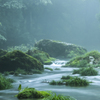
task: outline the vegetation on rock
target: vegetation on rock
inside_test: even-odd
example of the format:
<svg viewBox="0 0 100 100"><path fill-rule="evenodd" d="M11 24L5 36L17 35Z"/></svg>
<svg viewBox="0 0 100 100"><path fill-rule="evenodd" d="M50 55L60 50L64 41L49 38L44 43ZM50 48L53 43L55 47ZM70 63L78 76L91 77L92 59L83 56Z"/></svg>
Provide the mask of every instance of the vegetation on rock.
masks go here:
<svg viewBox="0 0 100 100"><path fill-rule="evenodd" d="M40 63L42 62L40 62L36 59L31 56L28 55L20 51L16 51L15 49L15 51L7 53L6 55L0 57L0 70L1 72L8 71L13 71L17 70L17 68L23 69L27 71L31 71L31 69L33 69L42 70L40 71L44 70L44 68L42 64Z"/></svg>
<svg viewBox="0 0 100 100"><path fill-rule="evenodd" d="M57 81L53 80L48 84L53 85L60 85L73 86L88 86L90 82L87 81L87 80L79 78L79 77L66 76L62 76L61 80L62 79L61 81Z"/></svg>
<svg viewBox="0 0 100 100"><path fill-rule="evenodd" d="M56 59L51 57L50 58L49 54L43 51L41 51L37 49L32 49L34 50L28 50L27 54L30 55L40 61L41 63L46 64L52 64L52 60L53 61Z"/></svg>
<svg viewBox="0 0 100 100"><path fill-rule="evenodd" d="M73 44L62 42L51 40L46 40L46 39L38 41L35 45L35 47L40 48L38 49L48 53L51 57L60 58L64 58L62 59L67 58L71 58L76 56L81 55L87 52L88 51L84 48Z"/></svg>
<svg viewBox="0 0 100 100"><path fill-rule="evenodd" d="M93 76L98 75L98 71L96 70L92 67L84 67L86 68L81 68L78 70L73 70L73 74L80 74L82 76Z"/></svg>
<svg viewBox="0 0 100 100"><path fill-rule="evenodd" d="M53 69L48 67L45 67L45 69L52 71L53 71Z"/></svg>
<svg viewBox="0 0 100 100"><path fill-rule="evenodd" d="M72 59L68 62L67 62L65 66L76 67L91 67L89 66L95 67L99 67L100 65L100 53L97 51L91 51L81 56L78 56ZM90 59L89 58L90 56L94 58L93 64L90 64Z"/></svg>
<svg viewBox="0 0 100 100"><path fill-rule="evenodd" d="M14 80L9 78L8 79L3 76L2 75L0 72L0 90L7 89L11 88L13 86L10 84L14 82Z"/></svg>
<svg viewBox="0 0 100 100"><path fill-rule="evenodd" d="M57 95L56 94L49 91L39 91L34 88L29 88L27 87L22 90L16 95L18 99L33 99L46 100L75 100L75 99L69 96Z"/></svg>

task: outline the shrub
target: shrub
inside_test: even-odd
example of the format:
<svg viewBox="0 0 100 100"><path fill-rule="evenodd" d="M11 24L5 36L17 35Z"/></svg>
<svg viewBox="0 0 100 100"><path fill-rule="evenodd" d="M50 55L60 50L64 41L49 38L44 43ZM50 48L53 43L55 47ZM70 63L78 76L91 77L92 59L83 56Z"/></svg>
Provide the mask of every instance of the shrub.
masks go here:
<svg viewBox="0 0 100 100"><path fill-rule="evenodd" d="M34 69L32 71L33 74L42 74L42 71Z"/></svg>
<svg viewBox="0 0 100 100"><path fill-rule="evenodd" d="M61 81L57 81L56 84L59 85L63 85L63 82Z"/></svg>
<svg viewBox="0 0 100 100"><path fill-rule="evenodd" d="M84 68L79 68L81 69L75 70L77 69L73 70L73 74L80 74L81 72Z"/></svg>
<svg viewBox="0 0 100 100"><path fill-rule="evenodd" d="M55 80L51 80L53 81L49 82L50 85L57 85L57 82Z"/></svg>
<svg viewBox="0 0 100 100"><path fill-rule="evenodd" d="M87 67L85 68L81 68L77 70L73 70L73 74L81 74L81 76L91 76L99 74L97 73L99 72L94 69L92 68L94 67Z"/></svg>
<svg viewBox="0 0 100 100"><path fill-rule="evenodd" d="M98 70L97 72L94 68L93 70L93 67L87 67L89 68L85 68L80 72L81 76L93 76L98 74Z"/></svg>
<svg viewBox="0 0 100 100"><path fill-rule="evenodd" d="M68 75L69 76L62 76L61 80L62 79L71 79L72 77Z"/></svg>
<svg viewBox="0 0 100 100"><path fill-rule="evenodd" d="M8 70L7 72L6 70L4 73L5 76L8 76L9 74Z"/></svg>
<svg viewBox="0 0 100 100"><path fill-rule="evenodd" d="M89 85L89 82L87 80L76 77L68 80L66 80L66 85L73 86L85 86Z"/></svg>
<svg viewBox="0 0 100 100"><path fill-rule="evenodd" d="M45 100L77 100L69 96L57 95L55 94L57 93L51 93L51 95L46 98L42 99Z"/></svg>
<svg viewBox="0 0 100 100"><path fill-rule="evenodd" d="M0 90L7 89L11 88L12 87L11 82L12 84L12 79L8 79L2 76L1 72L0 75Z"/></svg>

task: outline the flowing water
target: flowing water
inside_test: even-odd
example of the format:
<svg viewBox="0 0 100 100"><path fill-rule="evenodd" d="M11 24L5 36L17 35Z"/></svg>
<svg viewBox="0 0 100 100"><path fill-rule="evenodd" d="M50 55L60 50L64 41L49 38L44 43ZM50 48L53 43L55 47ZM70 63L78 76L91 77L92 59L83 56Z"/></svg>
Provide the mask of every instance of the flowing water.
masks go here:
<svg viewBox="0 0 100 100"><path fill-rule="evenodd" d="M24 88L28 86L28 87L32 87L38 90L49 90L54 92L58 94L61 94L74 97L75 98L78 100L100 100L100 69L96 69L99 71L99 75L95 76L79 76L79 74L75 74L73 75L72 73L73 69L78 69L76 68L72 68L68 67L66 68L62 68L61 65L62 65L67 61L63 61L59 60L55 62L51 65L44 65L44 67L49 67L54 69L53 71L50 71L45 69L45 71L41 74L25 75L14 76L12 75L6 76L13 79L17 81L11 85L13 85L13 88L12 89L2 90L0 92L0 100L19 100L14 96L19 92L18 89L19 84L23 85L22 86L22 88ZM63 85L59 86L61 85L49 85L49 83L45 83L45 81L59 80L60 80L60 79L63 75L67 75L78 76L86 79L93 82L94 83L90 83L90 85L86 87L72 87ZM60 68L60 70L55 70L55 67L56 68ZM30 100L32 99L28 99L26 100Z"/></svg>

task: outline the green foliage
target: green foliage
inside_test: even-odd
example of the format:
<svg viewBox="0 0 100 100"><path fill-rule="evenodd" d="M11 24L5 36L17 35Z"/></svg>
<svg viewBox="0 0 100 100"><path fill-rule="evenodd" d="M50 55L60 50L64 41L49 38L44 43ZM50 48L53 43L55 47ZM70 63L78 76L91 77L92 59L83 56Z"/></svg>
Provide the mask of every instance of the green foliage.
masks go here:
<svg viewBox="0 0 100 100"><path fill-rule="evenodd" d="M89 84L89 82L87 80L76 77L72 77L74 78L64 81L66 82L66 85L73 86L88 86Z"/></svg>
<svg viewBox="0 0 100 100"><path fill-rule="evenodd" d="M45 67L45 69L52 71L53 71L53 69L48 67Z"/></svg>
<svg viewBox="0 0 100 100"><path fill-rule="evenodd" d="M46 64L52 64L52 60L53 61L56 59L51 57L50 57L48 53L41 51L36 48L37 49L29 50L28 50L27 54L30 55L40 61L41 63Z"/></svg>
<svg viewBox="0 0 100 100"><path fill-rule="evenodd" d="M49 82L50 85L57 85L57 82L55 80L51 80L53 81Z"/></svg>
<svg viewBox="0 0 100 100"><path fill-rule="evenodd" d="M7 89L11 88L12 87L11 82L12 84L12 79L8 79L2 76L1 72L0 75L0 90Z"/></svg>
<svg viewBox="0 0 100 100"><path fill-rule="evenodd" d="M55 94L57 93L51 93L51 95L46 98L42 99L45 100L77 100L69 96L57 95Z"/></svg>
<svg viewBox="0 0 100 100"><path fill-rule="evenodd" d="M60 70L60 68L55 68L55 70Z"/></svg>
<svg viewBox="0 0 100 100"><path fill-rule="evenodd" d="M42 74L42 71L34 69L32 71L33 74Z"/></svg>
<svg viewBox="0 0 100 100"><path fill-rule="evenodd" d="M7 52L7 51L0 49L0 56L2 56L6 54Z"/></svg>
<svg viewBox="0 0 100 100"><path fill-rule="evenodd" d="M62 79L71 79L72 77L68 75L69 76L62 76L61 80Z"/></svg>
<svg viewBox="0 0 100 100"><path fill-rule="evenodd" d="M34 98L39 98L37 99L47 97L51 95L50 93L43 91L38 91L34 88L29 88L27 87L25 88L17 94L17 98L20 99Z"/></svg>
<svg viewBox="0 0 100 100"><path fill-rule="evenodd" d="M21 84L19 84L18 90L20 91L22 87L21 88Z"/></svg>
<svg viewBox="0 0 100 100"><path fill-rule="evenodd" d="M98 71L97 71L92 67L89 67L85 68L81 68L78 70L73 70L73 74L80 74L82 76L93 76L98 75Z"/></svg>
<svg viewBox="0 0 100 100"><path fill-rule="evenodd" d="M0 66L1 64L0 70L1 72L8 71L13 71L17 70L18 66L20 69L23 69L27 71L31 71L31 69L35 69L43 71L44 69L43 65L36 59L31 56L28 55L20 51L16 51L15 49L15 51L7 53L7 54L1 57L0 58Z"/></svg>
<svg viewBox="0 0 100 100"><path fill-rule="evenodd" d="M74 77L67 75L69 76L62 76L61 80L62 79L61 81L57 81L53 80L48 84L52 85L64 85L65 84L67 86L88 86L90 82L87 81L87 80L76 77ZM62 80L63 80L63 81L62 82Z"/></svg>
<svg viewBox="0 0 100 100"><path fill-rule="evenodd" d="M88 67L89 66L90 59L89 58L91 55L94 59L93 65L90 65L91 66L95 66L96 63L98 67L98 65L100 60L100 52L96 51L91 51L81 56L78 56L70 60L65 66L78 67Z"/></svg>
<svg viewBox="0 0 100 100"><path fill-rule="evenodd" d="M25 88L16 95L18 99L33 99L46 100L77 100L69 96L57 95L55 94L57 93L53 93L49 91L39 91L34 88L29 88L27 87Z"/></svg>
<svg viewBox="0 0 100 100"><path fill-rule="evenodd" d="M8 70L7 72L6 70L4 73L5 76L8 76L9 74Z"/></svg>

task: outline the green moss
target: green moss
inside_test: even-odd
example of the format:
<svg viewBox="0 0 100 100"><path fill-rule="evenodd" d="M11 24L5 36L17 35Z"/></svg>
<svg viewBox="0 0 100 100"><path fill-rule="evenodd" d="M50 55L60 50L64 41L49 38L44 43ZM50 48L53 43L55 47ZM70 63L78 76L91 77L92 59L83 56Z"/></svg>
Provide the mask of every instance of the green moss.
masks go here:
<svg viewBox="0 0 100 100"><path fill-rule="evenodd" d="M34 88L28 88L28 87L24 89L16 95L18 99L33 99L46 100L75 100L75 99L69 96L57 95L55 94L57 93L53 93L49 91L48 92L44 91L38 91Z"/></svg>
<svg viewBox="0 0 100 100"><path fill-rule="evenodd" d="M48 67L45 67L45 69L49 69L47 70L53 71L53 69Z"/></svg>
<svg viewBox="0 0 100 100"><path fill-rule="evenodd" d="M3 76L2 75L0 72L0 90L7 89L11 88L12 87L11 83L14 82L12 79L8 79Z"/></svg>
<svg viewBox="0 0 100 100"><path fill-rule="evenodd" d="M75 70L74 69L73 74L80 74L82 76L93 76L98 75L98 71L97 71L92 67L88 67L86 68L80 68L79 70Z"/></svg>
<svg viewBox="0 0 100 100"><path fill-rule="evenodd" d="M70 60L65 66L76 67L88 67L90 61L89 57L92 56L94 58L93 65L97 64L95 65L98 66L99 65L100 57L100 53L97 51L92 51L85 54L86 55L76 57Z"/></svg>
<svg viewBox="0 0 100 100"><path fill-rule="evenodd" d="M66 85L73 86L88 86L89 84L89 82L87 80L76 77L72 77L74 78L64 81L66 82Z"/></svg>
<svg viewBox="0 0 100 100"><path fill-rule="evenodd" d="M69 96L59 95L55 94L57 93L52 93L51 95L46 98L42 99L43 100L77 100Z"/></svg>
<svg viewBox="0 0 100 100"><path fill-rule="evenodd" d="M45 91L38 91L34 88L28 88L28 87L24 89L16 95L18 99L22 99L35 98L33 99L37 98L40 99L38 98L42 98L50 96L50 93L49 93Z"/></svg>
<svg viewBox="0 0 100 100"><path fill-rule="evenodd" d="M1 57L0 58L0 67L1 65L0 70L1 72L8 71L14 71L18 69L16 68L19 68L29 71L32 69L43 70L44 69L42 64L36 59L31 56L28 55L20 51L12 51L14 52L10 52L5 55Z"/></svg>
<svg viewBox="0 0 100 100"><path fill-rule="evenodd" d="M41 51L37 49L33 49L35 50L30 50L26 53L28 54L40 61L42 63L48 65L53 63L51 62L55 60L55 58L50 57L48 53Z"/></svg>
<svg viewBox="0 0 100 100"><path fill-rule="evenodd" d="M53 40L47 40L46 39L38 41L35 45L35 47L38 47L40 51L41 50L47 52L51 57L60 58L66 59L67 58L71 58L76 56L81 55L87 52L88 51L84 48L70 43L61 42Z"/></svg>

